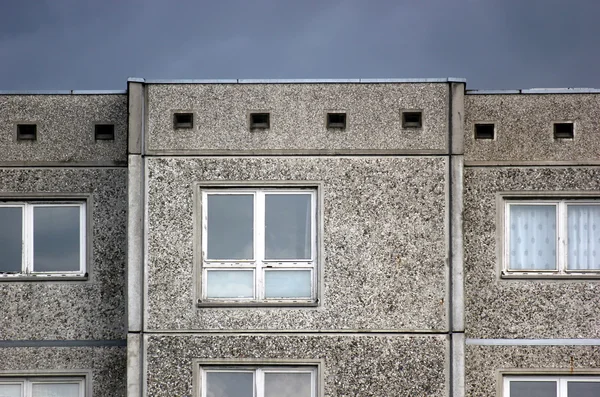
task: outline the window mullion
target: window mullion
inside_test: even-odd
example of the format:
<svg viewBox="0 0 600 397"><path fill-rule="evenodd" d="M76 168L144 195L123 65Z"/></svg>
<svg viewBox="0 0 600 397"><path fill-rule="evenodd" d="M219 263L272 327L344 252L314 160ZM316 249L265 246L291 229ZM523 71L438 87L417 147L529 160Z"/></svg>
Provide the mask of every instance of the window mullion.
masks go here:
<svg viewBox="0 0 600 397"><path fill-rule="evenodd" d="M32 385L31 381L27 380L26 379L23 383L23 396L28 397L32 397Z"/></svg>
<svg viewBox="0 0 600 397"><path fill-rule="evenodd" d="M265 393L264 386L264 371L260 369L256 369L254 377L255 381L255 392L254 397L264 397Z"/></svg>
<svg viewBox="0 0 600 397"><path fill-rule="evenodd" d="M568 397L568 390L567 379L563 378L559 378L557 381L557 396L560 397Z"/></svg>
<svg viewBox="0 0 600 397"><path fill-rule="evenodd" d="M565 201L561 201L558 205L558 218L557 222L558 244L557 250L558 266L559 273L565 273L567 266L567 259L568 255L567 242L568 227L567 212L567 205Z"/></svg>
<svg viewBox="0 0 600 397"><path fill-rule="evenodd" d="M255 213L255 254L256 272L255 277L257 290L256 295L258 300L263 300L265 295L264 286L264 273L263 269L265 254L265 192L260 190L256 192Z"/></svg>
<svg viewBox="0 0 600 397"><path fill-rule="evenodd" d="M29 204L25 204L23 208L24 220L23 230L24 234L23 260L24 264L24 273L28 274L33 272L33 263L34 241L34 225L33 212L34 206Z"/></svg>

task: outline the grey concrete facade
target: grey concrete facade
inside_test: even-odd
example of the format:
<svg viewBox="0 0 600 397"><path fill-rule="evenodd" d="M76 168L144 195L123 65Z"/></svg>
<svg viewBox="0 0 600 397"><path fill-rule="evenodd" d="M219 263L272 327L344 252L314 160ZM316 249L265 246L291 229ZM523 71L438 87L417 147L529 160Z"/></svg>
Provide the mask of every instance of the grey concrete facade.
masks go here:
<svg viewBox="0 0 600 397"><path fill-rule="evenodd" d="M600 165L597 142L600 135L600 92L578 90L493 92L467 91L464 79L312 81L148 81L130 78L126 92L33 94L0 93L0 204L82 202L85 208L85 274L0 274L0 297L4 307L0 330L0 380L73 377L84 379L86 396L177 396L202 397L206 370L303 367L314 370L315 396L502 396L504 376L600 376L599 273L551 274L506 272L506 203L510 201L579 200L594 204L600 197ZM204 208L207 191L239 192L246 189L307 189L314 197L310 300L245 299L212 300L207 297ZM37 139L18 141L16 127L20 124L37 123ZM114 124L115 140L94 140L95 124ZM553 123L573 124L574 138L554 139ZM250 114L269 113L267 129L250 129ZM345 128L327 128L327 113L346 113ZM476 123L494 124L492 139L475 139ZM175 113L193 114L192 125L176 128ZM402 115L420 112L420 125ZM250 266L242 260L226 266ZM266 281L258 277L254 289Z"/></svg>
<svg viewBox="0 0 600 397"><path fill-rule="evenodd" d="M86 393L95 396L126 396L126 348L127 325L125 319L126 302L125 287L127 238L127 96L123 93L100 94L0 94L0 202L10 205L17 203L44 203L53 205L71 201L85 203L85 221L82 227L85 237L85 275L71 279L68 274L46 274L16 277L5 275L0 280L0 295L3 309L0 324L0 381L23 378L36 379L49 378L59 380L69 378L84 379ZM17 141L16 130L18 123L37 123L37 138L31 141ZM95 124L114 124L114 140L95 140ZM56 233L60 234L60 219L55 219Z"/></svg>

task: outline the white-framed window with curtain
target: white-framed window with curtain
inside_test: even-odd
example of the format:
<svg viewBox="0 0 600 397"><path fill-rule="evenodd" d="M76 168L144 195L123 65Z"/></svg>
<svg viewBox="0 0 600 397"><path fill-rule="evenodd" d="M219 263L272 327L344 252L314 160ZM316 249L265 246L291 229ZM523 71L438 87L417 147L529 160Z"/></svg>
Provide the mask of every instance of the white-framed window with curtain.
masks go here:
<svg viewBox="0 0 600 397"><path fill-rule="evenodd" d="M317 193L315 188L264 188L203 189L201 199L201 227L202 253L201 280L202 302L224 303L228 302L245 303L266 303L283 302L310 303L316 301L317 259Z"/></svg>
<svg viewBox="0 0 600 397"><path fill-rule="evenodd" d="M84 378L78 377L27 377L23 378L19 377L0 377L0 397L85 397L85 382Z"/></svg>
<svg viewBox="0 0 600 397"><path fill-rule="evenodd" d="M505 200L504 274L542 274L557 275L592 274L600 272L600 200L583 200L567 199L553 200Z"/></svg>
<svg viewBox="0 0 600 397"><path fill-rule="evenodd" d="M503 390L502 397L596 397L600 395L600 378L592 376L539 376L505 376L503 379Z"/></svg>

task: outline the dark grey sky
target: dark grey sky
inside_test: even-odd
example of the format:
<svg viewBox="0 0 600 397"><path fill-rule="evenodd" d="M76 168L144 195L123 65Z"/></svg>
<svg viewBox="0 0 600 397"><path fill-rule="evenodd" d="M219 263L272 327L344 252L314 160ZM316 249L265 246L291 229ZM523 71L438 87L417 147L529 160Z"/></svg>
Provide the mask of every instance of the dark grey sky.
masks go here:
<svg viewBox="0 0 600 397"><path fill-rule="evenodd" d="M125 89L128 76L168 79L261 78L382 78L467 77L469 88L600 87L600 0L590 0L258 0L0 0L0 90L95 89Z"/></svg>

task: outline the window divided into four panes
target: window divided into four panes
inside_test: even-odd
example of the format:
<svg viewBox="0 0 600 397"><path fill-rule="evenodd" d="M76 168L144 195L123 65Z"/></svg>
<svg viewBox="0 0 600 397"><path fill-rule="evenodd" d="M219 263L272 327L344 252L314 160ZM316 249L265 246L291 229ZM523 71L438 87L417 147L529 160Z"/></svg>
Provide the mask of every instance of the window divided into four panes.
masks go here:
<svg viewBox="0 0 600 397"><path fill-rule="evenodd" d="M240 367L236 368L204 368L202 372L202 397L279 397L283 396L290 397L316 397L316 369L312 367L290 367L281 366L277 367L249 368Z"/></svg>
<svg viewBox="0 0 600 397"><path fill-rule="evenodd" d="M316 193L314 189L237 189L233 190L204 190L202 197L203 218L202 227L203 265L203 300L237 300L258 301L281 300L313 301L315 297L316 259Z"/></svg>
<svg viewBox="0 0 600 397"><path fill-rule="evenodd" d="M504 377L503 392L503 397L595 397L600 396L600 378L588 376L568 376L564 377L548 376L509 376Z"/></svg>
<svg viewBox="0 0 600 397"><path fill-rule="evenodd" d="M528 272L575 273L600 271L600 202L579 200L547 200L543 201L506 201L505 270L509 272Z"/></svg>
<svg viewBox="0 0 600 397"><path fill-rule="evenodd" d="M85 204L81 202L1 202L0 207L0 216L3 226L0 230L0 276L4 277L39 274L81 275L85 274L85 254L86 250L85 237Z"/></svg>
<svg viewBox="0 0 600 397"><path fill-rule="evenodd" d="M84 380L79 378L0 378L0 397L83 397L85 392L84 385Z"/></svg>

